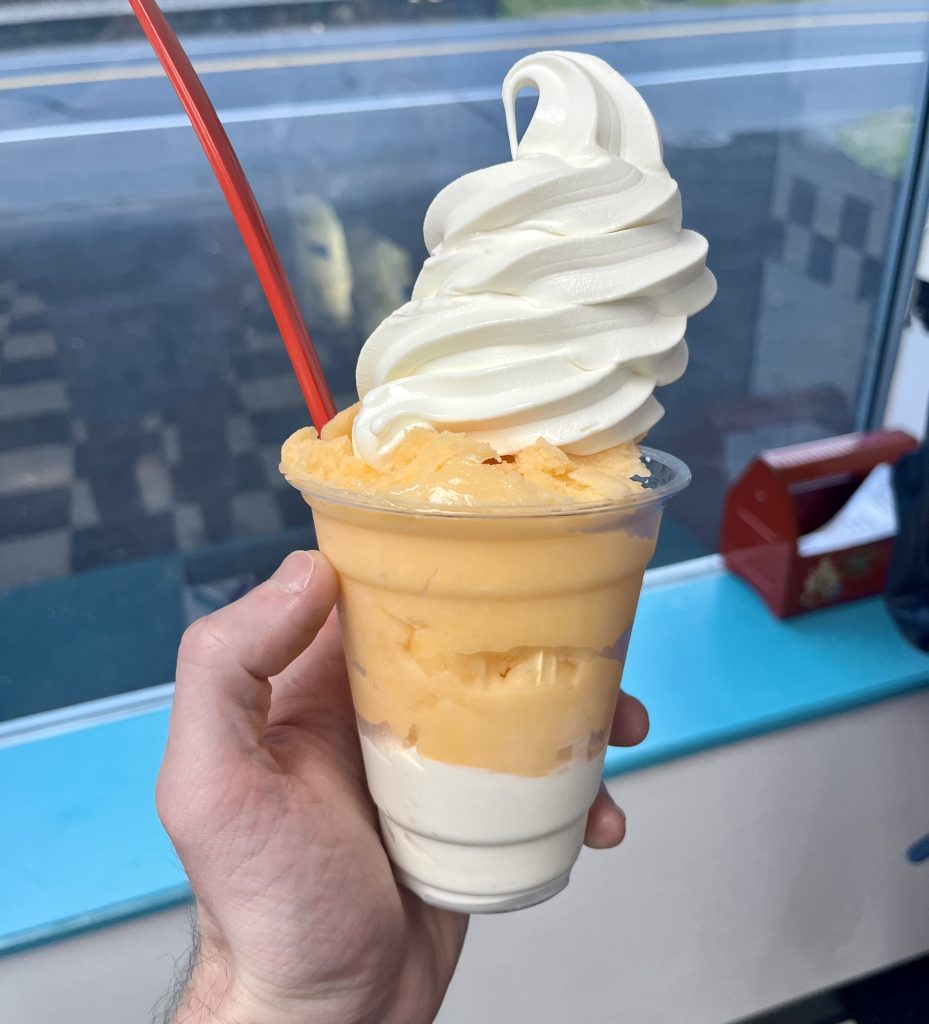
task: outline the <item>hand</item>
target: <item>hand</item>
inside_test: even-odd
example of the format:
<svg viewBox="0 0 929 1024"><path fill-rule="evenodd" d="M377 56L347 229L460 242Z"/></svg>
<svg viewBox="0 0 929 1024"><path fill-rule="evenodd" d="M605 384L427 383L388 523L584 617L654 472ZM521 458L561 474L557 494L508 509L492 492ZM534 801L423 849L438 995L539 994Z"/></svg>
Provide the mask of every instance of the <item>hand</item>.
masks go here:
<svg viewBox="0 0 929 1024"><path fill-rule="evenodd" d="M237 1024L426 1024L436 1015L460 953L468 918L430 907L396 883L379 837L376 814L365 785L337 618L333 611L338 580L320 553L294 552L271 578L240 600L192 624L181 642L168 744L157 787L157 808L191 880L199 916L200 942L192 973L174 1018L176 1022L228 1021ZM623 816L602 788L588 819L586 842L595 848L617 845L626 830ZM646 710L633 697L621 696L611 741L631 745L643 739L648 727Z"/></svg>

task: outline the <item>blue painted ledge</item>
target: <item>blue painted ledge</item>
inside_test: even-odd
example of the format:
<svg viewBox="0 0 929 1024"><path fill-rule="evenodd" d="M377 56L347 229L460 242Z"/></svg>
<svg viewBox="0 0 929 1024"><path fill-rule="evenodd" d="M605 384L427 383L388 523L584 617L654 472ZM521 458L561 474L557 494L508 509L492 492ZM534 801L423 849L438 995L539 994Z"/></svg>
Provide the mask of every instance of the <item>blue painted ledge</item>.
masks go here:
<svg viewBox="0 0 929 1024"><path fill-rule="evenodd" d="M658 583L643 591L626 672L625 688L646 700L652 719L652 733L640 748L609 751L606 774L625 772L898 695L929 684L929 658L908 647L895 632L879 600L869 600L783 622L772 619L757 598L738 581L718 571L668 583ZM181 901L188 895L184 876L153 810L153 787L166 736L167 710L160 708L121 718L0 745L0 874L6 886L0 901L0 953L11 951Z"/></svg>
<svg viewBox="0 0 929 1024"><path fill-rule="evenodd" d="M0 952L11 951L183 900L187 895L186 878L156 815L153 800L154 785L167 734L168 710L158 710L0 749L0 876L5 890L0 897Z"/></svg>
<svg viewBox="0 0 929 1024"><path fill-rule="evenodd" d="M773 618L757 596L739 580L721 571L690 580L644 590L638 610L623 687L642 699L650 710L651 728L647 741L637 748L608 751L605 774L614 775L864 705L929 685L929 657L907 644L896 631L879 598L868 599L782 621Z"/></svg>

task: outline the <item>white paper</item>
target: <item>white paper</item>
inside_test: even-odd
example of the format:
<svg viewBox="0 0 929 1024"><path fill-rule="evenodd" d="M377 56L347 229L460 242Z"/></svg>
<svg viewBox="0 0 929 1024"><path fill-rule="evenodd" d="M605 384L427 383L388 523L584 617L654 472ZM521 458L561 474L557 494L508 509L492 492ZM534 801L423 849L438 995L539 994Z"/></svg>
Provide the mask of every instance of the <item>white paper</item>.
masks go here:
<svg viewBox="0 0 929 1024"><path fill-rule="evenodd" d="M852 547L892 537L897 533L898 527L895 501L892 486L891 465L882 462L874 468L846 503L832 519L822 527L801 537L798 542L798 553L804 557L820 555L834 550Z"/></svg>

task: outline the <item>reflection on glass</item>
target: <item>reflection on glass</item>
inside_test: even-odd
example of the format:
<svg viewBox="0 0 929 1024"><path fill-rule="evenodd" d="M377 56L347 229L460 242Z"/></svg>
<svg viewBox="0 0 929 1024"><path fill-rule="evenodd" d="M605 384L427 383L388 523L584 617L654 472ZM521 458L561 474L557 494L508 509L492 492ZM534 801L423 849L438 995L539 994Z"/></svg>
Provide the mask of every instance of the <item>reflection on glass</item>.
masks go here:
<svg viewBox="0 0 929 1024"><path fill-rule="evenodd" d="M424 256L421 218L431 197L454 176L508 158L499 89L504 72L522 54L538 48L583 48L606 58L642 89L664 133L667 164L682 186L686 223L707 236L720 296L690 327L691 368L663 397L669 413L648 439L690 463L695 482L670 513L658 558L669 562L714 550L722 490L758 448L850 430L863 388L870 328L887 255L899 181L910 152L913 111L924 76L928 3L805 4L799 20L788 3L761 11L748 4L461 0L436 4L278 3L246 18L218 0L203 0L201 11L178 23L228 127L280 246L340 406L354 400L354 361L364 337L405 298ZM9 717L168 681L182 624L248 589L291 547L312 541L308 511L276 472L280 442L308 419L267 309L206 163L161 73L127 18L44 22L41 1L0 50L0 606L0 717Z"/></svg>

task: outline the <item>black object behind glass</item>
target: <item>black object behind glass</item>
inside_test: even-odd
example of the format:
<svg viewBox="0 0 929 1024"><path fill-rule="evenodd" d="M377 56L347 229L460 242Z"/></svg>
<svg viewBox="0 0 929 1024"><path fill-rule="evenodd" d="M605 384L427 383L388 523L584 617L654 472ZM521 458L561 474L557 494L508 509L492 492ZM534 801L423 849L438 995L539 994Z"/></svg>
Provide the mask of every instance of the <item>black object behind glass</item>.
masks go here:
<svg viewBox="0 0 929 1024"><path fill-rule="evenodd" d="M892 559L885 594L886 607L900 632L918 648L929 652L929 425L925 438L919 449L900 458L894 469L893 479L899 520L899 532Z"/></svg>

